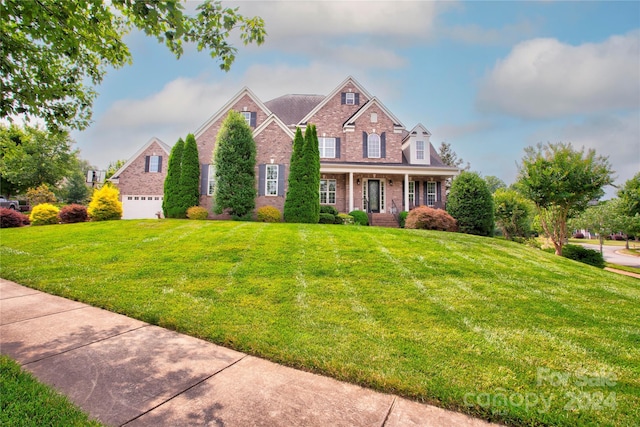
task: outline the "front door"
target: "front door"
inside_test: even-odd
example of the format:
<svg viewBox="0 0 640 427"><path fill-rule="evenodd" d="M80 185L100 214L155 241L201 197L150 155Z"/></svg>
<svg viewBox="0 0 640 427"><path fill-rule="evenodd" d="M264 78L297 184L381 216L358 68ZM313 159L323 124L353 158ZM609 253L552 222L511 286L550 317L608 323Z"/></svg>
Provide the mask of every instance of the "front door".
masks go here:
<svg viewBox="0 0 640 427"><path fill-rule="evenodd" d="M376 180L368 179L368 186L367 191L369 199L369 212L376 213L380 213L380 180Z"/></svg>

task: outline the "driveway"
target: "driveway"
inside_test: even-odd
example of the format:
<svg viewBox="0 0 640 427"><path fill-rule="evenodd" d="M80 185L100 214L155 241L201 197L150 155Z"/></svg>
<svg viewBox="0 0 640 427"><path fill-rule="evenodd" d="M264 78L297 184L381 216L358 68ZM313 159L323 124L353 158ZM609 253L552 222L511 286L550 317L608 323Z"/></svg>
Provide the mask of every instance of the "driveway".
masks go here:
<svg viewBox="0 0 640 427"><path fill-rule="evenodd" d="M636 256L628 255L617 252L624 248L623 247L617 246L611 246L603 245L603 256L606 262L621 265L633 267L640 268L640 257ZM585 244L579 244L589 249L593 249L599 251L600 249L599 245Z"/></svg>

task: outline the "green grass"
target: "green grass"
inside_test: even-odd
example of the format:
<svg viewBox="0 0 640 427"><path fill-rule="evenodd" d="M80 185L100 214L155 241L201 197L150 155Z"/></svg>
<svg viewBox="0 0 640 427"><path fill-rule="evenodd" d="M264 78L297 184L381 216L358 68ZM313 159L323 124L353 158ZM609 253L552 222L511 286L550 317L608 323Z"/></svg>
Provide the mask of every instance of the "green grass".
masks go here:
<svg viewBox="0 0 640 427"><path fill-rule="evenodd" d="M568 243L575 244L583 244L600 245L600 241L597 239L580 239L570 238ZM609 246L626 247L626 241L614 240L606 240L602 241L604 246ZM640 248L640 245L634 240L629 241L629 247L633 249Z"/></svg>
<svg viewBox="0 0 640 427"><path fill-rule="evenodd" d="M640 274L640 268L633 267L610 263L605 263L605 266L611 268L619 270L633 273Z"/></svg>
<svg viewBox="0 0 640 427"><path fill-rule="evenodd" d="M99 422L89 419L87 415L71 403L68 399L49 387L37 381L30 373L23 371L16 362L5 356L0 355L0 425L5 426L23 427L56 426L102 426Z"/></svg>
<svg viewBox="0 0 640 427"><path fill-rule="evenodd" d="M47 292L72 298L281 363L493 420L518 425L634 425L640 417L640 287L636 279L618 275L503 240L448 233L349 226L170 220L148 220L76 224L0 230L0 276Z"/></svg>

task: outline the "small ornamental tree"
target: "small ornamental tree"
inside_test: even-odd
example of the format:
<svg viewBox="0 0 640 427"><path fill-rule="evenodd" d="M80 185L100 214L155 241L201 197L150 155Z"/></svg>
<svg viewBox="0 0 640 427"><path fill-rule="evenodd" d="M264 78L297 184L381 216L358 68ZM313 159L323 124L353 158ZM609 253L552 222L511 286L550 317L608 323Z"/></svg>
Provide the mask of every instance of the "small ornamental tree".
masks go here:
<svg viewBox="0 0 640 427"><path fill-rule="evenodd" d="M216 139L216 146L213 156L213 163L215 167L215 175L216 185L214 193L214 213L220 214L226 211L235 218L245 218L252 213L255 207L256 189L256 178L255 174L256 160L256 145L250 128L241 114L235 111L231 111L223 122Z"/></svg>
<svg viewBox="0 0 640 427"><path fill-rule="evenodd" d="M105 184L102 188L95 190L87 211L91 220L93 221L116 220L121 219L123 213L122 204L119 200L119 193L118 189L109 184Z"/></svg>
<svg viewBox="0 0 640 427"><path fill-rule="evenodd" d="M450 215L457 220L459 232L484 236L491 236L494 228L494 208L492 195L486 182L476 172L463 172L453 180L447 202L447 210Z"/></svg>
<svg viewBox="0 0 640 427"><path fill-rule="evenodd" d="M527 147L520 167L517 185L519 191L535 204L542 228L553 243L556 255L562 255L562 248L567 237L567 219L585 210L589 201L599 198L603 193L602 187L612 183L612 171L607 157L597 156L594 150L585 151L583 147L580 151L574 150L571 144L558 143L545 145L539 144L535 147Z"/></svg>
<svg viewBox="0 0 640 427"><path fill-rule="evenodd" d="M528 237L531 232L531 226L533 210L531 203L515 190L510 190L498 188L493 195L494 199L495 217L496 225L501 230L503 235L507 240L511 240L515 237Z"/></svg>
<svg viewBox="0 0 640 427"><path fill-rule="evenodd" d="M35 188L28 188L26 195L28 200L31 206L34 206L45 203L56 203L56 197L54 193L50 190L48 184L42 184Z"/></svg>
<svg viewBox="0 0 640 427"><path fill-rule="evenodd" d="M173 218L180 217L179 202L179 187L181 171L182 159L184 148L184 142L182 138L179 139L171 150L168 162L167 174L164 183L164 194L162 207L165 218Z"/></svg>
<svg viewBox="0 0 640 427"><path fill-rule="evenodd" d="M199 206L200 166L197 145L193 134L189 134L186 138L183 151L181 165L179 185L179 200L178 204L180 217L185 217L187 209L193 206Z"/></svg>

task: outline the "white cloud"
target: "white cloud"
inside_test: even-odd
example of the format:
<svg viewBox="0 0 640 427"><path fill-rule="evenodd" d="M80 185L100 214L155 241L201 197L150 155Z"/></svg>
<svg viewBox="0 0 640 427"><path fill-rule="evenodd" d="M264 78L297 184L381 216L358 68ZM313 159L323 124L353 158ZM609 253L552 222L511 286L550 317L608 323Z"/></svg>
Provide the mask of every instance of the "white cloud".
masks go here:
<svg viewBox="0 0 640 427"><path fill-rule="evenodd" d="M475 24L460 26L445 27L441 31L442 35L455 41L475 45L502 45L515 42L523 39L533 34L536 26L529 21L522 21L518 23L507 25L501 28L485 28Z"/></svg>
<svg viewBox="0 0 640 427"><path fill-rule="evenodd" d="M477 102L479 109L486 111L493 111L524 118L554 118L560 116L625 109L634 109L640 107L640 31L634 31L624 35L613 36L601 43L587 43L577 46L562 43L555 39L535 39L519 43L504 60L499 60L481 84Z"/></svg>

